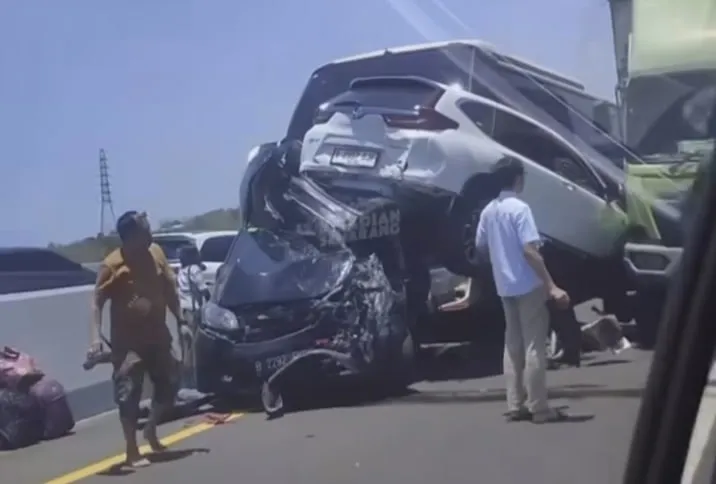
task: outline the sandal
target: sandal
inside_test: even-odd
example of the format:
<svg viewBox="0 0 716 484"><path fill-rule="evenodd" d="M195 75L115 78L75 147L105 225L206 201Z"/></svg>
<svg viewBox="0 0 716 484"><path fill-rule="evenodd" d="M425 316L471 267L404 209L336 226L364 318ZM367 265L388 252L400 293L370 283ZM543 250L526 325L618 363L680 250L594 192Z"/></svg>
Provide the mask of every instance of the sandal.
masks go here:
<svg viewBox="0 0 716 484"><path fill-rule="evenodd" d="M531 419L533 423L537 424L552 423L559 422L563 422L567 421L569 417L565 413L558 409L551 409L539 414L534 414Z"/></svg>
<svg viewBox="0 0 716 484"><path fill-rule="evenodd" d="M514 411L510 411L504 414L507 422L512 422L529 421L533 419L533 415L525 408L523 408Z"/></svg>

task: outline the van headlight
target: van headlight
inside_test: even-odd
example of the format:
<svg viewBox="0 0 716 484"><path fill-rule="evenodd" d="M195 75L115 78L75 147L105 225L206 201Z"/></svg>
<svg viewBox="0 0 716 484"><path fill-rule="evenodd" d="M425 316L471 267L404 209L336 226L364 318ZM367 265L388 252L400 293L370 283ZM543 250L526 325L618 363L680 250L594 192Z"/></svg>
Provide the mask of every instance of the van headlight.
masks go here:
<svg viewBox="0 0 716 484"><path fill-rule="evenodd" d="M213 302L207 302L202 308L202 320L203 324L213 329L228 331L240 329L240 322L236 315L232 312L220 306Z"/></svg>

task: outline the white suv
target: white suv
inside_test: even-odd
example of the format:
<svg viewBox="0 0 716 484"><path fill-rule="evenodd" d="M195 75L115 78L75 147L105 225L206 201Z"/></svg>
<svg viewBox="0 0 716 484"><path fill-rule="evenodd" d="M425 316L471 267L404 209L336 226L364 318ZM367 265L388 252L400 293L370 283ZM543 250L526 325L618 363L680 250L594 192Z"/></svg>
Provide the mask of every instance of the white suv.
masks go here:
<svg viewBox="0 0 716 484"><path fill-rule="evenodd" d="M347 91L322 104L317 111L313 126L304 137L299 171L322 183L331 194L358 186L371 186L377 191L386 190L399 199L406 210L416 212L424 221L424 236L429 239L442 263L453 272L473 276L480 260L474 248L475 224L484 205L496 195L489 171L497 161L508 156L522 160L526 170L526 186L522 196L531 206L542 235L554 246L567 249L579 260L603 261L620 255L622 237L627 225L624 214L608 195L607 184L581 150L550 128L504 105L461 89L448 86L420 77L403 76L355 79Z"/></svg>
<svg viewBox="0 0 716 484"><path fill-rule="evenodd" d="M203 263L206 267L204 274L205 281L210 287L214 284L217 270L223 263L238 231L207 231L205 232L159 232L153 234L153 239L163 250L172 268L177 272L180 267L179 256L179 250L185 247L193 245L199 250Z"/></svg>

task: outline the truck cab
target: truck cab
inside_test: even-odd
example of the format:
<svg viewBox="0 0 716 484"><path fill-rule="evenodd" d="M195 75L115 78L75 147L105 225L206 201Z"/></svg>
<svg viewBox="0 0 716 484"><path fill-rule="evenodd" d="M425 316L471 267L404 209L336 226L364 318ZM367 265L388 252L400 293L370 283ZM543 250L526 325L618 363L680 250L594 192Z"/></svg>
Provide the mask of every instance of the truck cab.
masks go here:
<svg viewBox="0 0 716 484"><path fill-rule="evenodd" d="M627 143L637 156L634 162L625 165L626 180L625 203L630 224L636 228L625 245L624 260L626 271L637 291L637 325L647 330L652 340L662 307L654 301L664 301L668 283L679 266L687 225L684 220L690 215L688 201L695 181L711 158L715 142L709 133L709 122L714 118L713 107L716 102L716 38L710 34L716 27L716 20L707 14L713 6L709 0L690 0L679 3L667 0L610 0L618 79L617 92Z"/></svg>

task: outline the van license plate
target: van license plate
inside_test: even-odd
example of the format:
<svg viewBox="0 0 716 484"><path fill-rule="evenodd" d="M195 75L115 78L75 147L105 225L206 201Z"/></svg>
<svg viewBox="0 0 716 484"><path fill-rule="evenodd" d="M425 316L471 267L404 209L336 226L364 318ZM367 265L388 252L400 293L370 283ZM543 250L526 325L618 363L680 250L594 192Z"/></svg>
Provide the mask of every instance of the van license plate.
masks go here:
<svg viewBox="0 0 716 484"><path fill-rule="evenodd" d="M343 148L335 148L330 160L331 164L350 167L371 168L375 167L378 157L378 153L374 151L349 149Z"/></svg>
<svg viewBox="0 0 716 484"><path fill-rule="evenodd" d="M259 378L269 376L279 370L295 358L302 355L306 351L295 351L293 352L273 357L266 358L255 362L255 369L256 373Z"/></svg>

